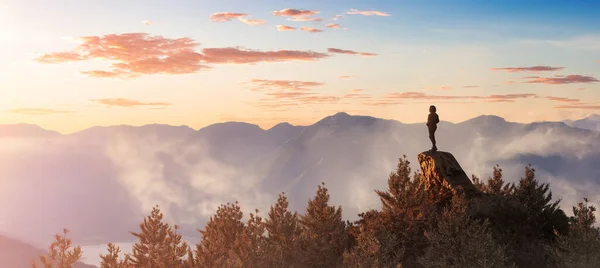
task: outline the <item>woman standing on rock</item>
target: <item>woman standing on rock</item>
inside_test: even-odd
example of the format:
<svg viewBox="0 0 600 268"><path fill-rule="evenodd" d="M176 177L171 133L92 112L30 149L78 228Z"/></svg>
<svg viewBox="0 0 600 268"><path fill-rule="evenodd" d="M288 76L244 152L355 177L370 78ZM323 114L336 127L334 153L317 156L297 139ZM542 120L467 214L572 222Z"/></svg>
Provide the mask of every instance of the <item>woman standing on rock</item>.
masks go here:
<svg viewBox="0 0 600 268"><path fill-rule="evenodd" d="M436 107L432 104L429 108L430 113L426 124L428 128L429 133L429 137L432 143L432 147L431 151L437 151L435 136L435 132L437 128L437 123L439 123L439 118L436 112Z"/></svg>

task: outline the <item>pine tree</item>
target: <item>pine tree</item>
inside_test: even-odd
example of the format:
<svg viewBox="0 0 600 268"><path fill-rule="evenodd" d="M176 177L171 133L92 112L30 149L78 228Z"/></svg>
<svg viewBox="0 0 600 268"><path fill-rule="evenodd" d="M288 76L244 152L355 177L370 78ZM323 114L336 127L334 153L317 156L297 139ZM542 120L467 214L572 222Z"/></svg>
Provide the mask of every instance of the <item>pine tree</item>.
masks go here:
<svg viewBox="0 0 600 268"><path fill-rule="evenodd" d="M278 197L277 203L271 207L264 225L268 234L267 241L270 254L269 255L269 267L291 267L298 262L299 240L301 230L298 221L299 217L297 212L290 212L288 209L289 204L285 195L285 193L281 193Z"/></svg>
<svg viewBox="0 0 600 268"><path fill-rule="evenodd" d="M102 255L100 255L101 259L100 267L103 268L125 268L134 267L130 264L129 263L129 259L127 254L125 259L120 259L120 255L121 251L119 247L119 246L116 245L108 242L107 246L108 254Z"/></svg>
<svg viewBox="0 0 600 268"><path fill-rule="evenodd" d="M71 268L81 257L83 252L79 246L72 248L71 249L72 243L71 239L67 238L68 229L64 229L62 235L56 234L55 237L55 241L50 245L49 250L47 254L39 257L39 259L44 268ZM31 263L32 268L37 268L35 260L32 260Z"/></svg>
<svg viewBox="0 0 600 268"><path fill-rule="evenodd" d="M493 169L493 175L488 179L486 183L483 183L478 177L472 176L473 183L478 189L485 193L500 196L508 196L513 193L515 186L511 183L506 183L503 179L502 173L502 169L497 165Z"/></svg>
<svg viewBox="0 0 600 268"><path fill-rule="evenodd" d="M427 232L427 237L430 244L425 254L419 258L419 262L425 267L454 267L458 268L467 267L495 268L508 267L515 267L512 265L506 265L509 261L506 253L506 246L498 245L494 239L486 221L482 223L472 219L467 215L468 203L464 196L455 196L452 200L450 207L444 209L437 218L437 227L432 231Z"/></svg>
<svg viewBox="0 0 600 268"><path fill-rule="evenodd" d="M270 267L267 263L267 254L269 254L267 241L265 236L266 230L262 218L258 215L259 211L255 209L255 213L250 213L250 217L242 233L237 238L235 245L242 267Z"/></svg>
<svg viewBox="0 0 600 268"><path fill-rule="evenodd" d="M388 180L388 191L375 190L383 204L380 214L374 213L370 216L371 225L375 228L374 233L380 240L380 262L387 267L394 267L399 264L409 267L416 265L416 258L423 254L424 250L427 245L424 233L431 221L433 213L441 202L439 196L435 196L435 191L425 192L421 183L422 175L418 173L411 174L410 162L404 156L398 163L396 171L390 174Z"/></svg>
<svg viewBox="0 0 600 268"><path fill-rule="evenodd" d="M237 239L243 233L245 226L242 221L243 215L237 201L233 204L221 205L214 216L211 216L203 231L199 230L202 235L202 239L196 246L196 253L197 265L200 267L240 267L241 263L235 244Z"/></svg>
<svg viewBox="0 0 600 268"><path fill-rule="evenodd" d="M600 228L594 226L596 222L595 214L596 208L588 204L588 199L584 197L584 202L580 202L577 207L573 207L573 212L574 216L570 218L569 235L564 235L559 237L554 257L555 262L562 267L572 267L585 268L600 267Z"/></svg>
<svg viewBox="0 0 600 268"><path fill-rule="evenodd" d="M545 267L550 258L550 253L547 249L556 239L558 234L566 234L568 231L568 219L563 210L559 208L560 200L552 202L552 194L548 184L542 183L540 184L535 177L535 170L529 164L525 170L525 177L520 180L513 193L510 197L515 199L524 206L526 212L525 217L517 227L513 236L505 238L504 242L510 242L515 255L515 261L518 265L526 267Z"/></svg>
<svg viewBox="0 0 600 268"><path fill-rule="evenodd" d="M381 260L381 245L374 232L374 230L370 229L363 225L358 226L349 226L348 231L353 239L353 244L350 250L344 253L344 267L363 268L374 268L385 267Z"/></svg>
<svg viewBox="0 0 600 268"><path fill-rule="evenodd" d="M309 200L305 214L300 216L299 221L302 227L301 241L302 253L302 262L308 267L329 267L327 268L340 267L343 265L343 254L347 248L348 236L347 236L345 223L342 219L342 207L337 208L328 204L330 197L324 183L322 183L318 188L315 199Z"/></svg>
<svg viewBox="0 0 600 268"><path fill-rule="evenodd" d="M131 255L131 262L135 267L158 268L168 267L179 268L184 266L183 259L187 253L188 246L186 242L182 241L181 235L177 234L178 227L176 225L172 227L168 224L162 222L163 215L160 211L158 205L152 209L151 215L144 219L144 222L139 225L141 230L140 234L133 232L131 234L138 238L138 242L133 245L133 251Z"/></svg>

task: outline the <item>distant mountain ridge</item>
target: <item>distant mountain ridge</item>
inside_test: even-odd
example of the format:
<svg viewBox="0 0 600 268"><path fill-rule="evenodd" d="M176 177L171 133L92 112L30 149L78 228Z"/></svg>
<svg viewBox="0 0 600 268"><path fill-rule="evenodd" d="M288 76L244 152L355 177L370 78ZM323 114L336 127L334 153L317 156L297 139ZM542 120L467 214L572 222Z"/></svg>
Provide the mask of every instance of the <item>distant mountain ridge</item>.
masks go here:
<svg viewBox="0 0 600 268"><path fill-rule="evenodd" d="M69 135L79 135L83 136L103 133L105 134L115 130L123 133L138 134L144 131L148 131L160 134L160 136L176 133L176 131L191 133L205 129L221 129L229 131L228 127L238 127L244 131L251 129L259 130L280 131L287 129L308 127L312 125L305 126L293 125L287 122L282 122L275 125L268 129L264 129L257 125L250 123L235 121L228 121L209 125L196 130L185 125L176 126L165 124L148 124L139 126L123 125L101 126L96 126L88 128L68 134L61 134L55 131L45 129L33 124L0 124L0 137L9 136L37 137L44 136ZM343 124L366 124L381 120L407 124L397 120L389 119L383 119L370 116L356 115L351 115L345 112L339 112L333 115L328 116L314 123L314 125ZM578 128L596 131L600 131L600 115L596 114L592 114L584 118L576 120L552 121L543 121L527 123L516 123L519 124L552 123L564 123L568 126ZM479 122L487 124L502 123L508 122L504 118L494 115L482 115L457 123L453 123L445 121L439 123L461 124L471 122ZM421 123L411 123L414 124L423 124Z"/></svg>
<svg viewBox="0 0 600 268"><path fill-rule="evenodd" d="M392 120L337 113L308 126L294 126L284 122L265 130L253 124L238 122L217 123L197 130L184 126L161 125L96 127L66 135L40 132L40 128L22 128L37 134L4 135L0 142L6 142L0 148L0 186L0 232L10 233L26 241L36 241L35 246L46 247L56 232L68 227L76 244L92 244L132 241L129 231L135 231L152 205L159 204L167 219L180 225L185 236L198 237L197 231L220 204L239 200L246 214L257 207L264 213L275 200L278 192L286 192L292 208L301 211L321 181L326 182L331 193L332 203L342 205L345 219L352 219L357 213L379 204L373 189L385 189L387 176L404 153L414 165L416 155L431 147L424 123L407 124ZM504 167L506 180L519 180L527 163L533 164L543 180L552 182L554 196L562 198L565 207L583 195L600 204L600 169L597 164L600 160L600 132L570 126L564 122L539 122L528 124L509 122L498 116L483 115L458 123L440 122L436 136L440 150L452 152L466 172L485 178L497 163Z"/></svg>

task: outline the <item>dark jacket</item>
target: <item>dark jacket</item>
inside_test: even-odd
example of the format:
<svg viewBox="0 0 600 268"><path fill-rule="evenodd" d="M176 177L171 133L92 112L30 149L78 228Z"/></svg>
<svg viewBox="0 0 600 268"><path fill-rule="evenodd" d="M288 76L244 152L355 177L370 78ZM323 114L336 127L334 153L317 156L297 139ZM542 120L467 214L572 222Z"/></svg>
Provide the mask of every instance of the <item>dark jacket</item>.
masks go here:
<svg viewBox="0 0 600 268"><path fill-rule="evenodd" d="M437 114L438 113L430 113L428 117L427 124L427 126L432 127L436 126L437 123L439 123L439 118Z"/></svg>

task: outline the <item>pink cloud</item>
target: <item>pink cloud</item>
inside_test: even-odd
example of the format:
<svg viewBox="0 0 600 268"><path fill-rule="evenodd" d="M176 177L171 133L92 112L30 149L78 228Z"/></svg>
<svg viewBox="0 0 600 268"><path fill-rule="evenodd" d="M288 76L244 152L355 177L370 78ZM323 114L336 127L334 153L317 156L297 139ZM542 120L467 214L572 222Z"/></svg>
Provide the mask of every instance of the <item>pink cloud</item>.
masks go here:
<svg viewBox="0 0 600 268"><path fill-rule="evenodd" d="M57 53L45 54L38 58L36 60L43 63L57 63L75 61L84 60L88 59L86 57L76 52L55 52Z"/></svg>
<svg viewBox="0 0 600 268"><path fill-rule="evenodd" d="M315 87L324 85L323 83L317 82L308 81L288 80L277 80L257 79L253 79L249 82L245 83L253 84L257 87L255 87L250 90L256 91L260 91L264 89L271 89L275 88L284 89L296 89L294 90L304 89L310 87Z"/></svg>
<svg viewBox="0 0 600 268"><path fill-rule="evenodd" d="M340 29L341 27L341 25L333 23L329 24L326 25L327 28Z"/></svg>
<svg viewBox="0 0 600 268"><path fill-rule="evenodd" d="M287 20L299 22L304 22L309 21L320 22L324 20L322 18L310 17L291 17L293 18L288 18Z"/></svg>
<svg viewBox="0 0 600 268"><path fill-rule="evenodd" d="M345 79L353 77L356 77L352 75L343 75L338 77L341 79Z"/></svg>
<svg viewBox="0 0 600 268"><path fill-rule="evenodd" d="M272 110L283 110L304 105L323 104L329 104L338 103L341 98L336 96L321 94L313 90L314 87L318 87L324 85L323 83L310 81L284 80L253 79L245 84L252 84L251 91L260 92L263 94L263 98L260 98L258 102L251 103L255 106L263 109Z"/></svg>
<svg viewBox="0 0 600 268"><path fill-rule="evenodd" d="M94 70L92 71L81 71L80 73L87 76L92 77L108 78L115 77L119 77L121 78L126 77L128 76L124 73L118 72L105 71L99 70Z"/></svg>
<svg viewBox="0 0 600 268"><path fill-rule="evenodd" d="M357 55L366 56L377 56L377 54L365 52L357 52L349 50L340 49L336 48L328 48L328 52L330 53L343 54Z"/></svg>
<svg viewBox="0 0 600 268"><path fill-rule="evenodd" d="M566 103L579 103L580 101L580 99L576 99L561 97L547 96L546 99L557 102Z"/></svg>
<svg viewBox="0 0 600 268"><path fill-rule="evenodd" d="M252 19L242 18L238 18L239 21L248 25L262 25L266 24L266 21L258 19Z"/></svg>
<svg viewBox="0 0 600 268"><path fill-rule="evenodd" d="M311 16L319 13L319 11L315 10L304 10L287 8L282 10L277 11L273 11L273 15L276 16L295 17L302 17Z"/></svg>
<svg viewBox="0 0 600 268"><path fill-rule="evenodd" d="M314 61L328 57L328 54L309 51L282 50L270 51L265 51L249 50L238 48L207 48L202 50L204 54L204 60L208 63L224 63L247 64L263 62L301 61Z"/></svg>
<svg viewBox="0 0 600 268"><path fill-rule="evenodd" d="M533 66L529 67L511 67L495 68L491 68L491 70L498 71L504 71L512 73L513 72L533 72L552 71L556 71L564 69L564 67L560 67L540 66Z"/></svg>
<svg viewBox="0 0 600 268"><path fill-rule="evenodd" d="M323 30L315 28L309 27L301 27L300 30L313 33L323 32Z"/></svg>
<svg viewBox="0 0 600 268"><path fill-rule="evenodd" d="M238 19L249 15L244 13L223 12L217 12L219 13L214 13L209 17L212 21L217 22L221 22L230 21L234 19Z"/></svg>
<svg viewBox="0 0 600 268"><path fill-rule="evenodd" d="M558 84L584 83L593 83L600 82L597 78L591 76L575 75L566 75L568 76L547 77L543 77L535 78L524 83L537 83L557 85Z"/></svg>
<svg viewBox="0 0 600 268"><path fill-rule="evenodd" d="M454 95L430 95L420 92L403 92L399 93L390 93L380 98L364 103L367 105L373 105L377 106L388 105L393 105L400 104L407 101L409 102L422 101L436 101L440 102L451 101L473 101L496 102L514 102L519 99L534 98L538 97L538 95L529 93L515 94L500 94L484 96L466 95L468 96Z"/></svg>
<svg viewBox="0 0 600 268"><path fill-rule="evenodd" d="M314 61L326 58L331 55L310 51L283 50L269 51L262 51L239 48L203 48L201 53L194 50L197 45L191 38L180 38L172 39L159 36L153 36L143 33L128 33L126 34L112 34L101 36L88 36L80 38L83 43L71 51L45 54L35 60L44 63L56 63L96 59L102 59L112 61L111 70L91 70L81 72L86 75L96 77L135 77L140 75L159 74L181 74L194 73L210 67L205 64L253 64L263 62L301 61Z"/></svg>
<svg viewBox="0 0 600 268"><path fill-rule="evenodd" d="M343 15L337 15L333 17L332 20L335 21L336 21L344 17Z"/></svg>
<svg viewBox="0 0 600 268"><path fill-rule="evenodd" d="M14 109L8 110L8 112L17 114L30 115L48 115L61 114L72 113L72 111L64 110L49 109L41 108L16 108L18 109Z"/></svg>
<svg viewBox="0 0 600 268"><path fill-rule="evenodd" d="M167 106L171 105L170 103L160 102L143 102L135 100L122 98L110 98L106 99L95 99L90 101L110 106L121 107L125 107L148 106Z"/></svg>
<svg viewBox="0 0 600 268"><path fill-rule="evenodd" d="M283 25L277 25L276 27L278 31L292 31L296 30L296 28L291 26Z"/></svg>
<svg viewBox="0 0 600 268"><path fill-rule="evenodd" d="M346 12L346 14L356 15L373 16L371 15L382 16L389 16L391 15L385 12L372 10L364 11L359 10L355 9L351 9L350 11Z"/></svg>

